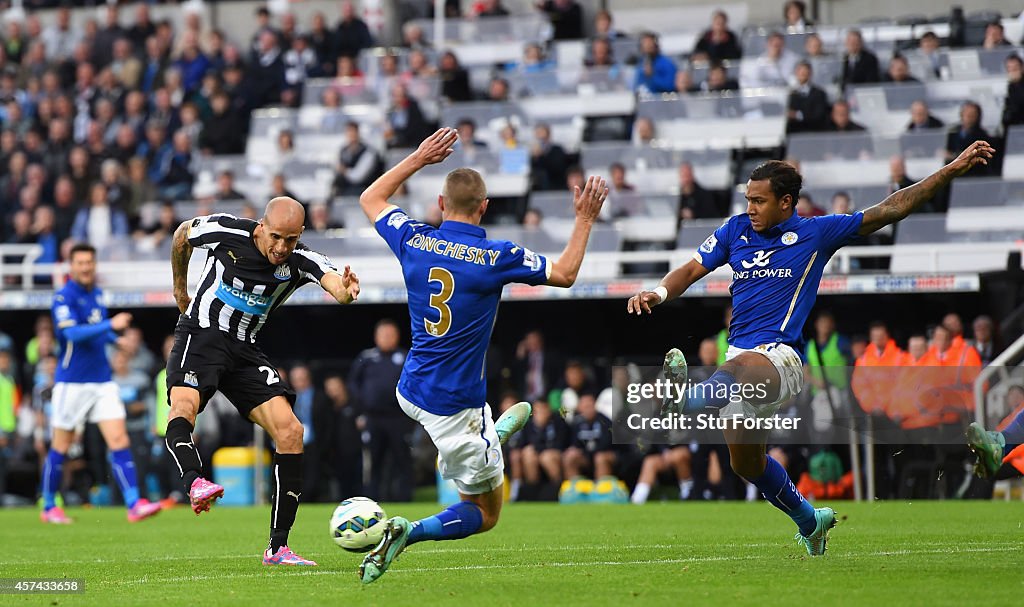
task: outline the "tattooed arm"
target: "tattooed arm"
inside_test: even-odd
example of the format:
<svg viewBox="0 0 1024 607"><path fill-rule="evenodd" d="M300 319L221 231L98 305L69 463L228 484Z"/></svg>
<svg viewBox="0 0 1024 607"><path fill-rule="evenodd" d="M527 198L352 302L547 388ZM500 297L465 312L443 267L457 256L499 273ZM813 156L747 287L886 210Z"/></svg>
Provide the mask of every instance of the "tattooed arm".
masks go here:
<svg viewBox="0 0 1024 607"><path fill-rule="evenodd" d="M886 226L897 222L905 218L922 204L932 198L955 178L961 176L977 165L987 165L992 158L995 150L985 141L977 141L968 147L953 161L925 179L892 194L883 201L864 211L862 224L858 233L862 235L868 235Z"/></svg>
<svg viewBox="0 0 1024 607"><path fill-rule="evenodd" d="M187 279L188 267L193 248L188 241L188 234L191 220L181 223L174 233L172 241L171 260L173 280L173 294L181 313L185 313L191 301L187 291Z"/></svg>

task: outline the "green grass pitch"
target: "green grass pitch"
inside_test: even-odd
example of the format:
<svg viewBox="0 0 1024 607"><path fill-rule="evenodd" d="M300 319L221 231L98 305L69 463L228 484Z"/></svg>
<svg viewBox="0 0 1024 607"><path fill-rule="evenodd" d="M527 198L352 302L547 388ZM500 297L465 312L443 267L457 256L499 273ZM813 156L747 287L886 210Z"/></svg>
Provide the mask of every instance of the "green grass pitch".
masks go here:
<svg viewBox="0 0 1024 607"><path fill-rule="evenodd" d="M263 567L260 556L266 540L268 509L218 507L198 518L186 507L164 512L154 519L130 526L119 508L68 511L77 523L66 527L41 525L36 510L0 510L0 577L85 577L87 590L83 595L0 596L0 605L317 605L510 605L534 607L544 605L918 605L1019 604L1024 595L1020 558L1024 555L1024 504L1017 502L834 503L843 521L833 531L827 557L810 559L792 539L794 528L789 519L765 503L652 503L645 506L522 504L507 505L496 530L463 541L422 543L410 548L379 582L362 587L355 573L361 557L334 547L327 530L331 506L303 505L289 543L297 552L321 563L317 568ZM385 506L389 514L419 517L437 511L429 504Z"/></svg>

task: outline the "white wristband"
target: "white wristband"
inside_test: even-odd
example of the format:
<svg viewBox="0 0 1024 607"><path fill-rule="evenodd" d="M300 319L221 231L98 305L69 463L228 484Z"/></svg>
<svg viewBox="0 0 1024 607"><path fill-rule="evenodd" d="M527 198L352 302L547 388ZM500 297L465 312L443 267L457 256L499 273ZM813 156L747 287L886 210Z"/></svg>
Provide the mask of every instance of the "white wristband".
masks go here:
<svg viewBox="0 0 1024 607"><path fill-rule="evenodd" d="M667 290L663 285L659 285L652 291L659 296L659 304L664 302L668 299L668 294Z"/></svg>

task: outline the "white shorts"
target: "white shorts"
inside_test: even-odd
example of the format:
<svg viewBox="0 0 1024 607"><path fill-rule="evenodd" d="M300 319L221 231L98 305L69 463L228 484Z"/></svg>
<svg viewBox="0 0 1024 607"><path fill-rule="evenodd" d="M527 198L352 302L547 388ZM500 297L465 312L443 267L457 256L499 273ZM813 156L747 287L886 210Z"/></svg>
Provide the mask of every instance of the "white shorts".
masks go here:
<svg viewBox="0 0 1024 607"><path fill-rule="evenodd" d="M726 355L726 362L746 352L755 352L766 356L772 363L779 375L781 382L778 398L773 402L756 406L744 401L735 401L720 410L720 417L768 417L776 413L781 406L801 391L804 383L803 363L797 352L789 345L778 343L767 343L748 349L740 348L730 345Z"/></svg>
<svg viewBox="0 0 1024 607"><path fill-rule="evenodd" d="M499 438L495 430L489 405L485 404L482 408L466 409L452 415L444 416L431 413L410 402L396 388L396 394L399 404L407 415L422 425L438 449L438 467L443 478L454 481L460 493L467 495L476 495L489 492L500 487L504 479L504 464Z"/></svg>
<svg viewBox="0 0 1024 607"><path fill-rule="evenodd" d="M121 399L119 389L115 381L96 383L56 383L53 390L51 426L55 429L73 431L87 421L94 423L109 420L126 418L125 408Z"/></svg>

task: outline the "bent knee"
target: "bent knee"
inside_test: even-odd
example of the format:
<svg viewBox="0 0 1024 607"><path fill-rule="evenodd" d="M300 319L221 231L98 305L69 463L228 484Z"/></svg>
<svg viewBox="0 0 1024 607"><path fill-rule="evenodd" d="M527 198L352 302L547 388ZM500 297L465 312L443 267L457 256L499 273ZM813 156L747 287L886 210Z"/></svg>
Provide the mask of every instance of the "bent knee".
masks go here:
<svg viewBox="0 0 1024 607"><path fill-rule="evenodd" d="M489 516L485 514L482 520L482 523L478 533L483 533L488 531L494 528L497 524L499 517L498 515Z"/></svg>
<svg viewBox="0 0 1024 607"><path fill-rule="evenodd" d="M734 473L751 482L762 475L765 467L762 460L742 461L734 459L730 463Z"/></svg>
<svg viewBox="0 0 1024 607"><path fill-rule="evenodd" d="M173 419L179 417L183 417L193 424L199 411L199 404L198 399L194 399L180 396L176 396L170 399L170 410L168 415L168 419Z"/></svg>
<svg viewBox="0 0 1024 607"><path fill-rule="evenodd" d="M303 426L296 418L292 418L291 420L275 428L274 439L278 446L278 451L283 450L294 451L301 450L303 443L304 430Z"/></svg>
<svg viewBox="0 0 1024 607"><path fill-rule="evenodd" d="M480 530L476 533L483 533L492 529L496 526L500 517L500 511L491 512L484 508L481 508L482 520Z"/></svg>

